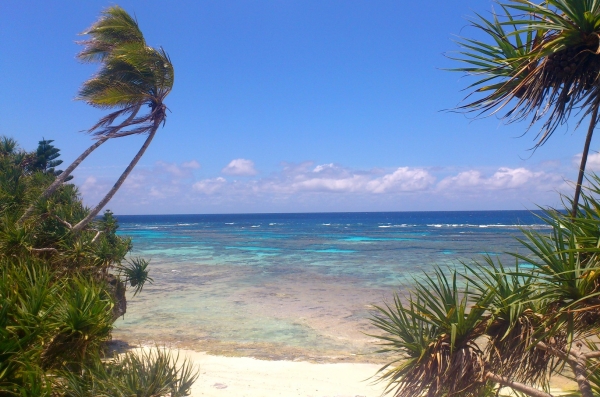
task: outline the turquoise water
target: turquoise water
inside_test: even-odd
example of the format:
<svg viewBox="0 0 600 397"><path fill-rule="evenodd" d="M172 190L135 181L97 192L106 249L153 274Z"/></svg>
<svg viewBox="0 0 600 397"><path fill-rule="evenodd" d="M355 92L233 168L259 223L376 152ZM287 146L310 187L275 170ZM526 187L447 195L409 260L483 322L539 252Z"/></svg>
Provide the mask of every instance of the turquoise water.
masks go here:
<svg viewBox="0 0 600 397"><path fill-rule="evenodd" d="M271 214L120 216L120 234L133 237L133 254L150 260L150 270L154 283L145 287L141 295L129 299L128 313L118 322L114 337L133 343L157 342L217 353L271 358L373 361L373 339L365 334L374 332L368 321L372 305L389 301L395 291L409 289L412 278L430 270L435 265L451 267L486 253L508 263L515 263L505 252L523 250L513 237L520 234L519 227L544 229L544 225L534 214L524 211L492 211L482 212L339 213L327 214Z"/></svg>

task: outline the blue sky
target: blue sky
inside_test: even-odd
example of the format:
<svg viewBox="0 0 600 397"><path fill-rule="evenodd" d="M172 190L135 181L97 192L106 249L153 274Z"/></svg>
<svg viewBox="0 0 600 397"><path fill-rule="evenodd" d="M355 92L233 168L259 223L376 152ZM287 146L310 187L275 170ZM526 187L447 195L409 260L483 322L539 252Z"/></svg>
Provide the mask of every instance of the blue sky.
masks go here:
<svg viewBox="0 0 600 397"><path fill-rule="evenodd" d="M557 191L571 191L565 181L576 178L576 159L583 145L585 130L559 129L547 144L533 153L535 130L522 137L527 123L506 125L495 117L477 120L447 111L461 102L468 79L441 69L459 66L444 55L457 49L455 35L473 35L466 18L476 12L487 14L493 5L489 0L440 1L268 0L162 1L146 0L117 3L136 17L149 45L164 47L171 57L176 71L176 84L166 103L172 113L132 175L108 207L118 214L187 213L521 209L559 203ZM79 85L93 74L97 66L80 64L76 60L78 33L88 27L111 2L90 0L53 2L4 0L0 12L0 134L15 137L25 149L33 150L41 138L54 139L66 164L93 143L84 131L105 113L74 100ZM88 205L93 205L109 189L141 145L144 137L126 137L104 144L76 170L74 179ZM600 169L600 157L594 151L589 162L592 169Z"/></svg>

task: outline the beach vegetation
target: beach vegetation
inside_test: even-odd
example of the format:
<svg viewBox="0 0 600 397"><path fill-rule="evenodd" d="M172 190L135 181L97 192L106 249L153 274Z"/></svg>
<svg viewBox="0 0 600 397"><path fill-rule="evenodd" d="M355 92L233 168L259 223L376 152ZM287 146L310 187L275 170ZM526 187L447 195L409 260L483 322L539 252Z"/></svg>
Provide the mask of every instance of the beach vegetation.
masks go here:
<svg viewBox="0 0 600 397"><path fill-rule="evenodd" d="M600 2L593 0L555 0L540 2L521 0L510 0L499 4L499 12L492 12L491 18L478 15L470 23L477 31L476 38L462 37L457 41L461 49L453 58L465 63L466 67L452 69L474 76L475 80L466 88L469 92L466 103L458 107L458 111L486 115L496 115L509 122L528 120L530 129L537 124L542 126L537 131L535 149L543 145L559 127L564 126L574 113L577 118L577 126L589 117L588 129L583 149L571 212L573 217L576 213L592 136L597 125L600 105Z"/></svg>
<svg viewBox="0 0 600 397"><path fill-rule="evenodd" d="M39 201L39 194L58 177L57 173L36 165L38 151L28 152L20 148L16 140L0 136L0 396L88 396L105 395L182 396L188 394L197 373L187 361L178 362L176 355L161 349L150 352L131 352L111 358L106 356L106 342L110 341L115 320L126 313L125 290L131 288L136 295L147 282L153 282L148 273L148 262L140 258L126 258L132 247L130 238L117 235L118 221L109 210L102 217L94 220L79 233L73 233L71 225L81 221L89 214L89 209L84 206L76 186L65 182L49 196ZM33 202L35 211L22 225L16 222Z"/></svg>
<svg viewBox="0 0 600 397"><path fill-rule="evenodd" d="M189 390L197 378L198 374L189 360L179 360L179 356L159 347L151 349L145 349L138 352L127 352L103 363L96 361L96 366L87 368L79 373L72 371L63 373L64 382L61 387L65 392L65 397L94 397L100 395L149 397L160 396L181 397L189 395Z"/></svg>
<svg viewBox="0 0 600 397"><path fill-rule="evenodd" d="M432 272L414 280L414 284L406 295L397 294L393 302L376 307L372 322L382 333L375 335L381 342L381 353L393 353L398 358L383 367L378 374L379 380L387 383L387 390L397 397L438 396L477 396L510 391L514 394L541 397L551 397L550 387L552 379L559 375L571 378L577 386L576 395L587 397L597 396L600 389L600 349L598 345L600 330L600 177L592 176L582 191L575 218L571 214L574 198L563 197L564 210L546 209L541 217L551 232L524 229L519 240L523 248L522 252L511 254L515 261L508 264L490 256L453 269L434 268Z"/></svg>

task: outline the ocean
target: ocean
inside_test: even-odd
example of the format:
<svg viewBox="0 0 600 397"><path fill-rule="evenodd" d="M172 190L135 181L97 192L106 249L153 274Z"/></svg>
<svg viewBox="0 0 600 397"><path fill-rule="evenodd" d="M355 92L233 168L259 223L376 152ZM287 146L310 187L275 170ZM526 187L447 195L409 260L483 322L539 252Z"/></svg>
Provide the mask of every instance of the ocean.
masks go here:
<svg viewBox="0 0 600 397"><path fill-rule="evenodd" d="M381 305L391 300L395 292L408 292L414 278L430 271L436 265L448 269L489 255L510 265L516 260L505 252L525 252L515 238L521 234L520 228L549 230L535 211L465 211L458 212L317 213L287 214L159 215L119 216L119 235L132 237L134 247L131 255L147 258L153 283L147 284L137 297L128 296L128 312L118 321L112 338L134 345L151 343L227 355L250 356L265 359L305 360L323 362L352 361L377 362L382 359L373 353L376 348L372 334L376 331L369 323L373 305Z"/></svg>

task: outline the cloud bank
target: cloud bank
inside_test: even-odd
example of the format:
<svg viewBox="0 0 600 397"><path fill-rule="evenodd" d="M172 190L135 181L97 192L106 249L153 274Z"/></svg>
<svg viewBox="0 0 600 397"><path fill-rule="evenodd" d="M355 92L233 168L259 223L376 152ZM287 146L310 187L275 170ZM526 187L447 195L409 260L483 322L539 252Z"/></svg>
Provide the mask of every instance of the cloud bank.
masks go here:
<svg viewBox="0 0 600 397"><path fill-rule="evenodd" d="M403 166L390 169L355 169L334 163L318 164L309 161L300 163L283 163L271 174L259 175L252 160L234 159L221 171L222 175L202 176L199 162L192 160L178 164L159 161L151 167L136 169L127 180L109 207L117 213L197 213L262 212L443 210L494 209L513 209L534 208L535 204L554 205L559 202L557 191L570 191L562 174L553 168L501 167L494 169L462 169L415 167ZM76 180L88 206L94 204L115 181L91 176ZM600 163L600 156L592 157L590 163Z"/></svg>

